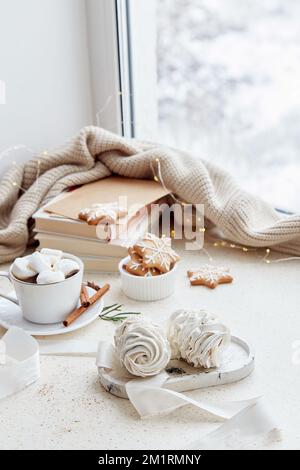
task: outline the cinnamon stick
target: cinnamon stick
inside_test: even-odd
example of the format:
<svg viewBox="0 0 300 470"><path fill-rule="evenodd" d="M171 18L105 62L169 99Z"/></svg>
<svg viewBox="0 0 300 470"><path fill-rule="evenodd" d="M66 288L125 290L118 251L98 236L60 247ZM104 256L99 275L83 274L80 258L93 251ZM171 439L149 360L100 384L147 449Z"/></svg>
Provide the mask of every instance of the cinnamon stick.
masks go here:
<svg viewBox="0 0 300 470"><path fill-rule="evenodd" d="M63 323L64 326L67 327L69 326L78 318L84 313L85 313L87 309L95 303L108 292L110 288L110 284L106 284L101 288L89 299L90 305L87 307L82 306L78 308L77 308L72 312L71 312Z"/></svg>
<svg viewBox="0 0 300 470"><path fill-rule="evenodd" d="M88 307L90 304L90 300L88 291L86 286L83 284L81 289L80 298L81 306L84 307Z"/></svg>
<svg viewBox="0 0 300 470"><path fill-rule="evenodd" d="M92 281L88 281L87 284L87 286L95 290L96 291L100 290L100 286L96 284L96 283Z"/></svg>

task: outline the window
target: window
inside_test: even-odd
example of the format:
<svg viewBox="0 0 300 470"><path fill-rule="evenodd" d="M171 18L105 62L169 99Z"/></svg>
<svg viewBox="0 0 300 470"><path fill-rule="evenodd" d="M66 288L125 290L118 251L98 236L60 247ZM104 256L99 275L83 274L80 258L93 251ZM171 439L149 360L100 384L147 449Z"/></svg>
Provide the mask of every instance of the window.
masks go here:
<svg viewBox="0 0 300 470"><path fill-rule="evenodd" d="M147 122L141 125L142 115L153 117L157 111L158 123L155 140L190 151L197 157L204 158L225 168L248 190L259 194L278 208L296 210L300 208L298 189L300 174L300 95L299 91L300 71L300 3L290 0L159 0L154 7L154 1L131 0L131 28L133 29L131 47L134 77L138 70L142 77L144 92L141 96L141 86L135 80L133 90L134 101L138 100L143 110L135 115L135 126L145 138L153 132L154 124ZM143 53L143 61L138 58L139 68L135 63L135 58ZM148 14L140 11L147 4ZM153 61L153 46L156 57Z"/></svg>
<svg viewBox="0 0 300 470"><path fill-rule="evenodd" d="M163 143L189 151L197 158L204 158L227 169L244 188L263 197L277 208L299 211L298 183L300 176L299 146L300 142L300 2L293 0L45 0L43 4L38 0L23 2L1 0L0 55L0 103L6 102L0 106L0 153L12 145L23 144L38 151L58 146L86 125L97 124L113 132ZM21 10L23 22L15 24L16 3Z"/></svg>

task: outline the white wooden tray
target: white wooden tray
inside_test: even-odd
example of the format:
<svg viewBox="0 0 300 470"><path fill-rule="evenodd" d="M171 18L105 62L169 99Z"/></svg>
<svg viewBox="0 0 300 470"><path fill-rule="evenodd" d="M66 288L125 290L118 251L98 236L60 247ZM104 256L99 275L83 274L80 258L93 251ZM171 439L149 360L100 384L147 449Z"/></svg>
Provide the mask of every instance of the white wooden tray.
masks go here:
<svg viewBox="0 0 300 470"><path fill-rule="evenodd" d="M169 376L164 386L166 388L174 391L181 392L236 382L245 378L253 372L255 359L252 349L246 342L239 338L232 336L230 345L224 353L221 366L216 369L206 369L194 368L190 366L185 362L181 360L171 360L166 369ZM114 395L121 398L128 398L126 391L126 383L134 376L114 377L113 373L102 368L98 368L100 381L105 390Z"/></svg>

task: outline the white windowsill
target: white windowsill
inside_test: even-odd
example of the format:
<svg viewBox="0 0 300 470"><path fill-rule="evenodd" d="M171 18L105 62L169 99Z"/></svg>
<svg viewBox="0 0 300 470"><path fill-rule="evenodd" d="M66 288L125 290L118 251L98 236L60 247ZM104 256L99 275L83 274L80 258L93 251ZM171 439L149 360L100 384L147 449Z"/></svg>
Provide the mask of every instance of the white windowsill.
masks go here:
<svg viewBox="0 0 300 470"><path fill-rule="evenodd" d="M203 391L193 391L191 395L200 398L232 400L264 395L272 405L279 425L284 429L283 441L275 444L271 448L300 448L300 410L298 405L300 384L300 367L292 364L292 343L300 338L299 262L282 263L267 265L260 260L262 253L243 253L233 250L209 248L215 263L229 265L235 278L233 285L220 286L215 291L202 287L190 287L186 277L186 269L208 262L204 253L185 252L179 270L179 287L174 296L161 302L140 304L127 299L120 290L120 281L117 275L88 275L89 279L111 282L111 292L104 302L108 305L118 302L135 311L140 311L147 317L162 324L175 309L205 307L219 315L224 322L229 325L233 333L250 340L256 351L256 369L252 376L237 384L214 388ZM0 402L1 426L1 448L100 449L165 449L184 448L204 432L213 429L216 423L212 417L196 412L192 407L184 408L171 415L151 420L140 420L129 402L111 396L100 387L94 359L85 358L41 357L41 379L21 393ZM84 329L69 335L66 339L113 339L114 324L99 320ZM8 284L1 280L0 287L8 289ZM0 335L5 331L0 329Z"/></svg>

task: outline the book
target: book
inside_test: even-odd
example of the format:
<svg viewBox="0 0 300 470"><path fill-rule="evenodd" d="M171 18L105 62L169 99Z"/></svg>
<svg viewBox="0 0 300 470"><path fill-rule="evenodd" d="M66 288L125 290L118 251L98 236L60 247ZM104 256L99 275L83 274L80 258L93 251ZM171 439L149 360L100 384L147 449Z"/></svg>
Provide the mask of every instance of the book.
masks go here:
<svg viewBox="0 0 300 470"><path fill-rule="evenodd" d="M147 211L143 211L135 216L127 223L118 226L114 225L99 224L96 226L89 225L83 221L78 221L61 216L49 213L45 208L41 208L33 216L35 223L34 232L39 233L48 233L59 234L67 236L83 238L89 239L104 243L121 238L134 236L134 233L143 218L147 216Z"/></svg>
<svg viewBox="0 0 300 470"><path fill-rule="evenodd" d="M64 251L70 252L74 255L81 259L84 264L84 268L86 272L101 272L105 273L118 272L118 267L121 260L123 258L127 255L127 250L123 253L121 257L90 256L68 249ZM47 241L45 245L45 240L41 240L39 248L46 248L63 249L64 244L60 246L56 244L52 245Z"/></svg>
<svg viewBox="0 0 300 470"><path fill-rule="evenodd" d="M150 217L148 211L135 218L131 223L127 234L127 238L118 238L105 243L101 240L82 237L76 237L61 233L37 231L37 228L34 229L35 235L35 239L39 241L39 248L48 248L59 249L65 252L69 252L75 254L80 254L84 256L113 257L120 259L128 254L128 247L132 245L149 230Z"/></svg>
<svg viewBox="0 0 300 470"><path fill-rule="evenodd" d="M128 220L136 214L141 209L148 206L153 203L168 195L169 191L163 188L160 184L153 180L148 180L115 176L111 176L82 186L65 194L63 199L54 200L48 204L46 210L51 213L75 220L77 221L80 210L90 207L96 203L105 203L120 202L120 205L126 207L128 211Z"/></svg>
<svg viewBox="0 0 300 470"><path fill-rule="evenodd" d="M126 256L130 242L122 244L107 243L107 244L85 238L64 236L59 234L51 234L38 232L40 233L35 234L34 239L39 241L39 248L46 248L57 249L74 254L79 254L84 256L107 257L115 257L119 259Z"/></svg>
<svg viewBox="0 0 300 470"><path fill-rule="evenodd" d="M87 238L96 240L106 242L120 238L126 233L126 237L132 237L141 216L145 215L151 203L164 203L166 191L153 181L143 180L134 180L126 178L111 177L96 182L85 185L77 189L63 193L58 196L52 201L36 212L33 216L35 223L35 232L60 234L75 237ZM98 224L97 226L89 225L85 222L78 219L78 213L86 203L86 207L100 200L103 194L103 187L100 183L104 184L105 189L113 187L115 192L118 187L121 194L128 194L128 200L131 205L131 212L126 218L120 219L117 224ZM114 192L109 198L116 197ZM143 186L145 195L141 192ZM135 199L140 197L140 203ZM104 192L106 199L108 195ZM132 203L136 200L135 204Z"/></svg>
<svg viewBox="0 0 300 470"><path fill-rule="evenodd" d="M118 258L109 258L89 257L74 253L74 254L80 258L81 258L82 262L84 263L85 271L95 273L109 273L118 272L119 262L120 264L120 259Z"/></svg>

